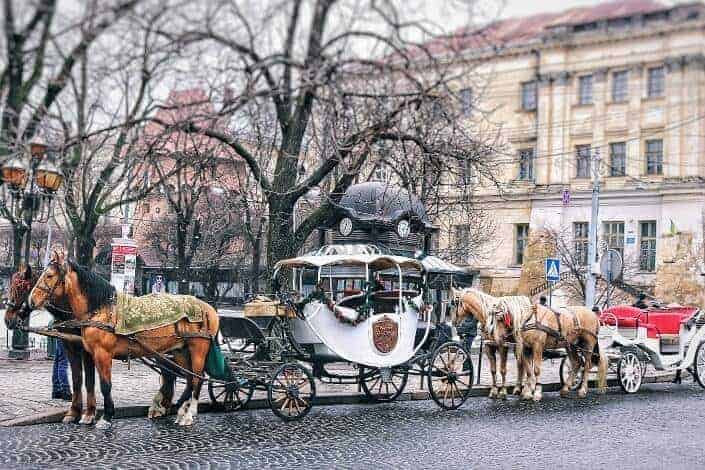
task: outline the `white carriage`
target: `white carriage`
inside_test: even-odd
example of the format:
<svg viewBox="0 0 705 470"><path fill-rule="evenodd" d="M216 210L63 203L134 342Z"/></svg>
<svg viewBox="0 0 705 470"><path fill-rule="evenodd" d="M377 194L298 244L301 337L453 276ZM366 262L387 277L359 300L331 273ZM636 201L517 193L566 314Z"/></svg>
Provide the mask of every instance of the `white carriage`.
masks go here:
<svg viewBox="0 0 705 470"><path fill-rule="evenodd" d="M213 401L225 403L230 409L243 407L258 387L267 390L271 408L281 418L287 420L299 419L309 412L315 396L315 379L327 383L358 385L370 401L392 401L401 395L410 375L422 376L433 399L444 409L456 409L468 398L473 380L473 372L469 354L460 343L449 341L438 333L432 317L432 307L425 303L427 273L422 262L416 259L364 250L355 254L339 253L330 254L330 250L278 262L273 275L292 289L293 293L281 293L274 299L262 299L246 305L244 318L221 318L221 332L226 339L239 341L236 351L240 353L232 364L234 375L241 377L229 385L216 385L210 389ZM354 364L354 369L339 367L340 363Z"/></svg>

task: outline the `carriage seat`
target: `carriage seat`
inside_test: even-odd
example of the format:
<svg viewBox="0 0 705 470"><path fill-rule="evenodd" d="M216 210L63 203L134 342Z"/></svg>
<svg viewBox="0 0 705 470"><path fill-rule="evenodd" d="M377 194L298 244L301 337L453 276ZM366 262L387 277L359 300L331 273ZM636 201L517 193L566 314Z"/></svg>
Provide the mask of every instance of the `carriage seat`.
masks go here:
<svg viewBox="0 0 705 470"><path fill-rule="evenodd" d="M345 296L340 300L335 305L349 308L356 309L362 305L365 301L365 295L364 291L347 289L343 292Z"/></svg>
<svg viewBox="0 0 705 470"><path fill-rule="evenodd" d="M675 307L659 309L640 309L632 306L620 305L608 309L603 312L600 317L601 321L608 325L614 326L616 317L618 327L631 328L643 327L647 329L647 337L652 338L657 338L662 335L679 335L681 324L685 323L691 320L698 310L694 307L683 307L679 306Z"/></svg>

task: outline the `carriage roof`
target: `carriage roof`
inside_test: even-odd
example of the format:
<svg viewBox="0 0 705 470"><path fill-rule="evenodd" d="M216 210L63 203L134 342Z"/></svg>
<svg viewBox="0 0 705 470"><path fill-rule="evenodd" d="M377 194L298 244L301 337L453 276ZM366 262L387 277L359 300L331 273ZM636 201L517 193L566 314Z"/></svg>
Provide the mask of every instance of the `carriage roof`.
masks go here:
<svg viewBox="0 0 705 470"><path fill-rule="evenodd" d="M420 271L424 271L424 266L422 262L412 258L390 255L368 254L349 255L345 254L337 255L309 255L283 260L279 262L275 265L275 273L284 267L293 268L319 268L324 266L345 265L353 265L364 266L366 265L375 270L383 270L398 267L404 269L416 269Z"/></svg>

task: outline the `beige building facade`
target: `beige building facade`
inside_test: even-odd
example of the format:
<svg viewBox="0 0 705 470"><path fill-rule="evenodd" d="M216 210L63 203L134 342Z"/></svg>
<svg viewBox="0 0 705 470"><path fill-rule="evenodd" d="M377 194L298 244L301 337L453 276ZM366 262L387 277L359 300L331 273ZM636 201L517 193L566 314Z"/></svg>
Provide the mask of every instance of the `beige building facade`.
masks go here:
<svg viewBox="0 0 705 470"><path fill-rule="evenodd" d="M485 252L466 262L480 271L485 288L498 295L518 292L528 241L538 231L549 228L571 239L568 243L585 260L594 167L599 168L601 192L598 232L602 249L608 246L622 252L633 284L655 286L660 268L673 264L673 250L665 248L676 234L689 234L689 251L701 252L705 196L705 5L696 2L672 7L646 0L604 3L594 7L501 21L476 32L493 46L469 51L468 60L478 62L476 73L458 85L460 95L472 100L472 113L483 114L483 120L500 132L508 150L495 157L502 163L501 190L480 179L475 190L478 200L496 222L496 236ZM452 230L440 242L441 246L453 243ZM702 263L702 257L695 256L693 263Z"/></svg>

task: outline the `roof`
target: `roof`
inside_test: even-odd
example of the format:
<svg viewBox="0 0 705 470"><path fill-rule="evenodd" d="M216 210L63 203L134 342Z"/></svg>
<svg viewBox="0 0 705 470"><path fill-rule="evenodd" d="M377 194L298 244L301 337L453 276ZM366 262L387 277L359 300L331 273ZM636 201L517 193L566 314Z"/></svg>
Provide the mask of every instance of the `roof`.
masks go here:
<svg viewBox="0 0 705 470"><path fill-rule="evenodd" d="M466 269L445 261L435 256L425 256L421 261L426 271L430 273L439 274L469 274Z"/></svg>
<svg viewBox="0 0 705 470"><path fill-rule="evenodd" d="M419 260L399 256L385 255L367 255L329 255L319 256L307 255L280 261L276 264L274 269L275 275L280 269L285 267L292 268L303 268L308 267L315 268L319 268L323 266L346 265L368 265L376 270L382 270L396 267L423 270L424 266Z"/></svg>
<svg viewBox="0 0 705 470"><path fill-rule="evenodd" d="M525 44L539 40L552 28L567 25L583 24L669 10L674 7L668 6L654 0L626 0L605 2L591 7L581 7L568 9L557 13L541 13L529 16L495 21L480 27L464 27L456 31L448 37L439 38L427 43L425 47L429 53L434 55L446 52L458 52L470 49L480 49L490 47L501 48Z"/></svg>

